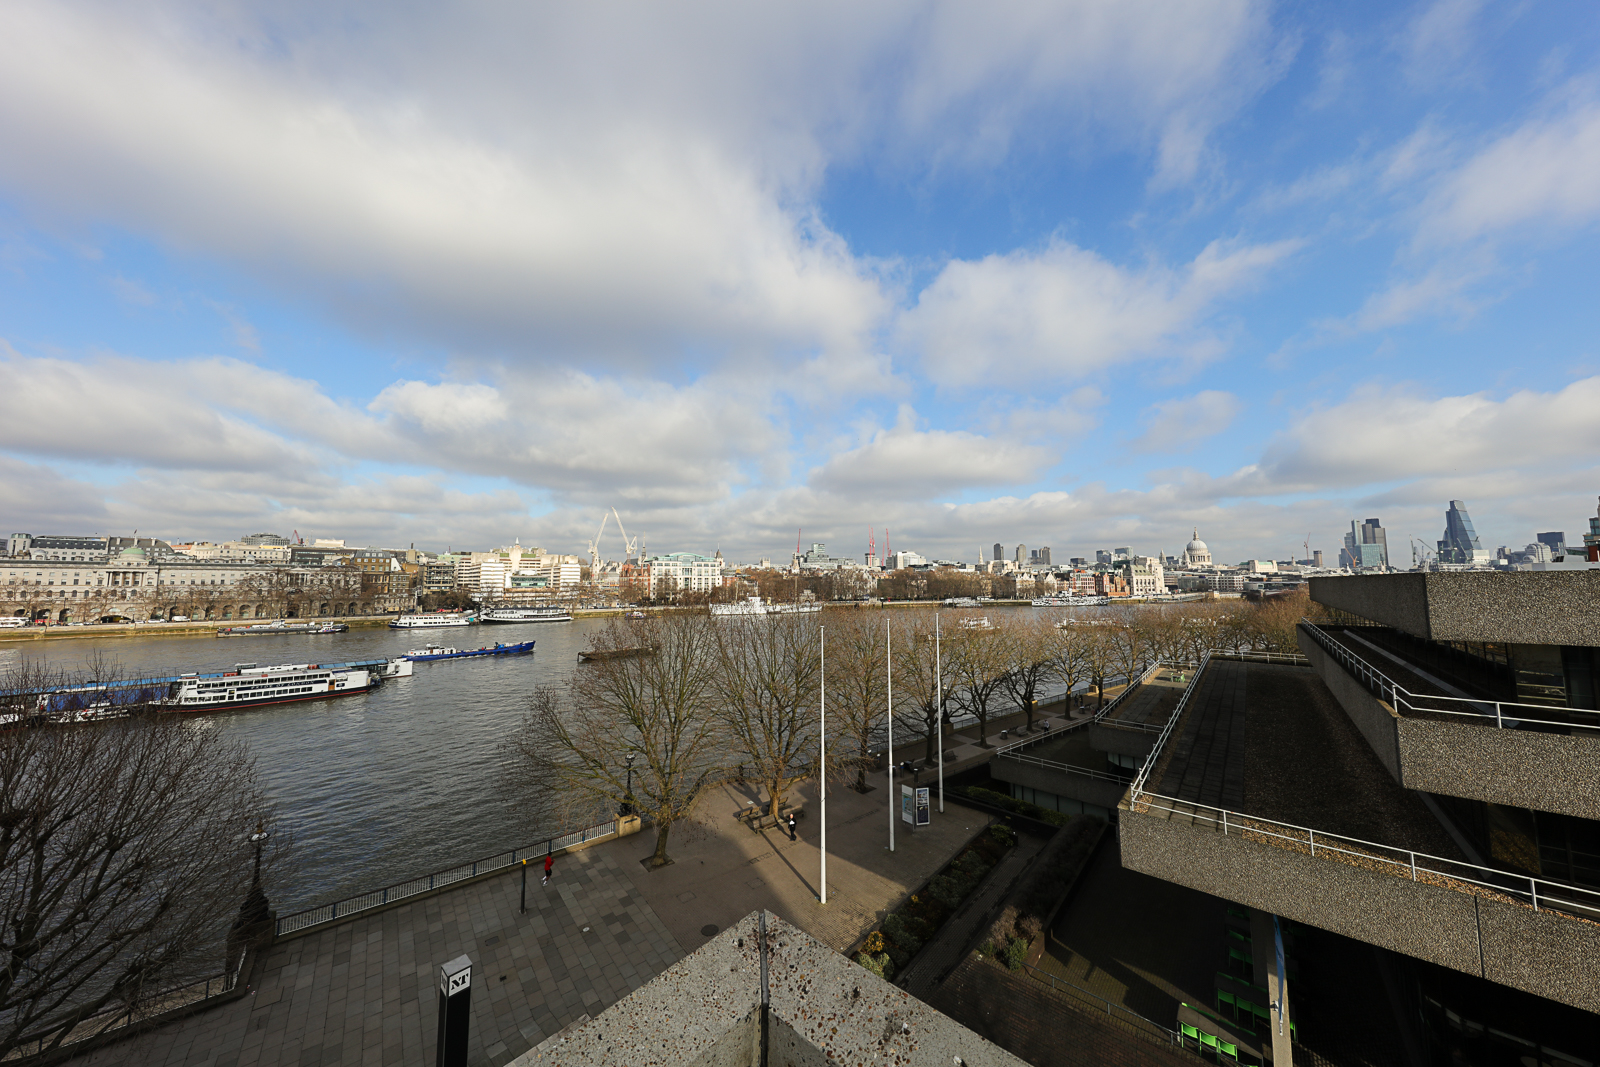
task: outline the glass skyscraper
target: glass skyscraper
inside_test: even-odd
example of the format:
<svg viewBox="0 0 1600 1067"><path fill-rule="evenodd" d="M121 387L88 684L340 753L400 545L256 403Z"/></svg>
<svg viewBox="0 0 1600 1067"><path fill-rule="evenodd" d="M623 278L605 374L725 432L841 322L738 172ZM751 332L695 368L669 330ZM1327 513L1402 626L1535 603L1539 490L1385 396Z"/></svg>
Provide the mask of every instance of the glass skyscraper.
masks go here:
<svg viewBox="0 0 1600 1067"><path fill-rule="evenodd" d="M1446 514L1446 525L1443 538L1437 542L1439 563L1465 564L1483 562L1489 558L1489 553L1482 547L1463 501L1452 500Z"/></svg>

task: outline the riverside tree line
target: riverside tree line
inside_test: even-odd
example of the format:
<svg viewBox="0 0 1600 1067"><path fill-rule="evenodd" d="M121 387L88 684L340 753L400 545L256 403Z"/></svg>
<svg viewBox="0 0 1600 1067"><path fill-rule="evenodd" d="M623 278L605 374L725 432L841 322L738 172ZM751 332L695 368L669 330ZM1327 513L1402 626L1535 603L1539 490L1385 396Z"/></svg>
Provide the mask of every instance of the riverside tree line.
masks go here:
<svg viewBox="0 0 1600 1067"><path fill-rule="evenodd" d="M795 784L821 773L864 790L866 770L886 744L891 709L898 743L931 762L958 718L975 718L978 744L988 746L992 719L1021 710L1031 731L1042 695L1085 688L1100 703L1109 684L1137 676L1154 662L1193 663L1208 649L1294 651L1294 625L1310 605L1303 595L1258 603L1206 602L1070 612L1041 609L989 613L903 609L833 608L810 614L728 616L688 613L614 622L592 638L593 661L579 665L566 685L533 692L526 717L503 746L507 791L543 824L572 825L625 809L649 819L657 835L652 864L669 864L668 841L675 825L693 825L698 806L712 787L733 778L760 786L774 818ZM820 766L824 632L826 655L827 766Z"/></svg>

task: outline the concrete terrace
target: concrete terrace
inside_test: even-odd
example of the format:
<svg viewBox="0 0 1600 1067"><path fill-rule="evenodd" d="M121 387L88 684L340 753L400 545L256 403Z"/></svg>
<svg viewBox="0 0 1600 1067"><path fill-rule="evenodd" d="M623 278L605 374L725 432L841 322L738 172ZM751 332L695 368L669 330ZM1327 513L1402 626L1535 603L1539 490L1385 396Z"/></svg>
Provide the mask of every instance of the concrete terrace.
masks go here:
<svg viewBox="0 0 1600 1067"><path fill-rule="evenodd" d="M520 875L513 872L277 943L269 949L254 990L245 997L76 1058L74 1064L145 1067L253 1067L258 1064L322 1067L430 1062L435 1049L437 966L465 952L474 962L471 1064L501 1067L560 1031L605 1009L755 909L768 908L837 951L846 949L992 821L989 816L951 802L928 828L912 833L897 823L895 852L888 852L887 775L869 775L873 791L829 790L829 904L816 902L820 852L814 784L797 791L806 811L794 843L781 831L753 833L733 816L757 795L752 788L722 787L705 800L700 827L675 829L670 847L673 865L651 872L638 862L654 851L651 830L557 858L552 886L541 887L538 868L529 868L528 914L518 914Z"/></svg>

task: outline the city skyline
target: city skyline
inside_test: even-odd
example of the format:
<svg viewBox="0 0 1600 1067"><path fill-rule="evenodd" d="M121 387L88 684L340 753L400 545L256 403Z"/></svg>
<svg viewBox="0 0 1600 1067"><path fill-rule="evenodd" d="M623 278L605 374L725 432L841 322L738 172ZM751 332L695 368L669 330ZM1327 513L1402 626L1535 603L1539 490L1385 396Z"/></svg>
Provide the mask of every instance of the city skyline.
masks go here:
<svg viewBox="0 0 1600 1067"><path fill-rule="evenodd" d="M1600 29L1576 3L1503 10L1455 1L1305 11L1264 3L1039 6L1004 17L954 5L750 9L699 4L618 22L599 12L480 8L467 11L212 8L161 0L129 7L24 2L0 14L13 53L0 84L0 516L34 533L169 531L221 542L246 530L293 529L365 544L491 545L515 535L558 551L579 551L608 507L662 550L719 546L730 559L785 558L797 530L859 558L866 523L928 558L967 558L979 544L1052 545L1059 559L1118 544L1175 555L1196 525L1218 560L1300 556L1304 540L1333 560L1351 520L1382 515L1397 566L1407 537L1436 544L1446 501L1467 500L1485 550L1584 525L1600 482L1600 363L1592 302L1600 192L1589 180L1600 143Z"/></svg>

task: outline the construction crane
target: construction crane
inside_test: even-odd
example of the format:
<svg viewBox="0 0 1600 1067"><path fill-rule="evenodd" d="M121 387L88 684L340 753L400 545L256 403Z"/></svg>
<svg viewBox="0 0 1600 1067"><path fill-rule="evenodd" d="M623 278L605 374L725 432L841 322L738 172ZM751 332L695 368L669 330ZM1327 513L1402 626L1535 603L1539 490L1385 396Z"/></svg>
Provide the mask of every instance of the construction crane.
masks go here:
<svg viewBox="0 0 1600 1067"><path fill-rule="evenodd" d="M591 575L598 575L599 551L599 546L605 527L611 516L607 511L603 516L601 524L594 539L588 541L588 550L591 561Z"/></svg>
<svg viewBox="0 0 1600 1067"><path fill-rule="evenodd" d="M1413 570L1425 570L1428 558L1427 540L1410 535L1413 560ZM1417 546L1422 545L1420 553Z"/></svg>
<svg viewBox="0 0 1600 1067"><path fill-rule="evenodd" d="M640 541L636 538L632 540L628 538L619 515L614 507L610 513L616 519L624 544L624 563L629 559L638 558L636 551Z"/></svg>

